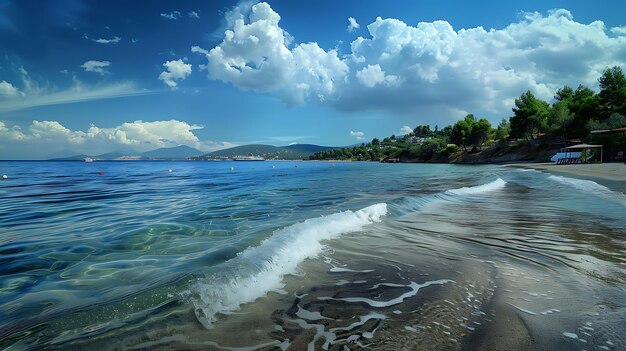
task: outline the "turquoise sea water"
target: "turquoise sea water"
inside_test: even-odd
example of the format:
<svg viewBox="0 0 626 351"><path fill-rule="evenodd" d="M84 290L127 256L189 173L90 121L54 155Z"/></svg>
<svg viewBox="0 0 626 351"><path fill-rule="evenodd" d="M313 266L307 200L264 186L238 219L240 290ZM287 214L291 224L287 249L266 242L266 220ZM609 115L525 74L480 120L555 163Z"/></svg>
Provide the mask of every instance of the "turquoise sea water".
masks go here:
<svg viewBox="0 0 626 351"><path fill-rule="evenodd" d="M626 184L576 179L499 166L299 162L0 162L0 173L10 177L0 183L0 348L19 349L335 349L368 347L374 349L465 349L513 342L539 349L626 349L626 194ZM497 331L504 320L511 325L506 331Z"/></svg>

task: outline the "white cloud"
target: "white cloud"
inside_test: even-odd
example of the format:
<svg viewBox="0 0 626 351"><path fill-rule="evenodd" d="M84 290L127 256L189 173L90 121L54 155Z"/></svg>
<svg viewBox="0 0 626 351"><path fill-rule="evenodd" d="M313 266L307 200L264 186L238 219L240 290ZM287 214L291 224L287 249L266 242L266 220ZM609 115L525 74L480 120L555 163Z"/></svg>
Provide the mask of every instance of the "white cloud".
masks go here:
<svg viewBox="0 0 626 351"><path fill-rule="evenodd" d="M372 88L379 84L383 84L389 86L395 86L399 85L401 81L398 76L392 75L386 75L384 71L383 72L379 64L374 65L369 65L356 73L356 77L360 83L367 87Z"/></svg>
<svg viewBox="0 0 626 351"><path fill-rule="evenodd" d="M187 64L180 60L176 60L168 61L162 65L166 67L166 71L161 72L158 79L161 80L172 89L176 89L178 82L176 81L181 81L188 77L192 73L192 68L191 64Z"/></svg>
<svg viewBox="0 0 626 351"><path fill-rule="evenodd" d="M85 131L68 129L57 121L32 121L27 133L23 133L18 126L8 127L5 122L0 121L0 136L3 146L0 150L0 155L4 158L15 158L14 154L8 152L4 154L4 149L13 150L20 150L22 156L38 158L43 157L60 150L74 150L83 154L95 155L119 149L127 150L131 149L141 152L163 147L171 147L181 145L186 145L207 152L237 145L226 142L202 141L196 136L193 131L204 127L195 125L191 125L186 122L172 119L164 121L140 121L129 122L110 128L104 128L92 125Z"/></svg>
<svg viewBox="0 0 626 351"><path fill-rule="evenodd" d="M409 126L403 126L400 130L400 134L403 135L409 134L413 132L413 129Z"/></svg>
<svg viewBox="0 0 626 351"><path fill-rule="evenodd" d="M199 13L199 11L192 11L188 12L188 18L198 19L200 18Z"/></svg>
<svg viewBox="0 0 626 351"><path fill-rule="evenodd" d="M181 17L181 13L178 11L172 11L174 12L166 13L161 13L160 16L167 19L172 20L176 20Z"/></svg>
<svg viewBox="0 0 626 351"><path fill-rule="evenodd" d="M87 60L84 64L79 67L81 67L87 72L93 72L97 73L101 75L104 75L109 72L104 68L111 66L110 65L112 64L108 61Z"/></svg>
<svg viewBox="0 0 626 351"><path fill-rule="evenodd" d="M620 27L615 27L611 28L611 32L615 34L615 35L622 36L626 36L626 26L622 26Z"/></svg>
<svg viewBox="0 0 626 351"><path fill-rule="evenodd" d="M0 97L11 97L20 96L24 94L17 88L10 83L3 80L3 81L0 82Z"/></svg>
<svg viewBox="0 0 626 351"><path fill-rule="evenodd" d="M365 134L363 132L357 131L350 131L350 135L354 137L358 140L364 140L365 138Z"/></svg>
<svg viewBox="0 0 626 351"><path fill-rule="evenodd" d="M106 44L116 44L121 41L121 38L117 36L114 37L110 39L98 38L100 39L94 39L93 41L97 43Z"/></svg>
<svg viewBox="0 0 626 351"><path fill-rule="evenodd" d="M315 43L298 44L290 50L291 36L279 26L280 16L266 3L259 3L250 7L248 11L242 8L236 8L230 12L227 22L232 24L226 31L222 42L205 54L208 61L206 66L209 78L229 82L243 89L259 92L275 94L288 105L301 104L309 97L313 97L320 101L325 101L334 96L339 85L344 84L349 69L346 63L339 58L335 50L325 51Z"/></svg>
<svg viewBox="0 0 626 351"><path fill-rule="evenodd" d="M352 32L360 28L360 26L358 22L352 17L349 17L348 20L349 24L347 28L347 31Z"/></svg>
<svg viewBox="0 0 626 351"><path fill-rule="evenodd" d="M305 103L308 99L345 111L382 110L394 113L446 116L450 122L466 111L491 116L494 121L511 113L512 101L527 89L544 99L550 99L558 87L567 84L575 87L580 83L596 87L598 78L606 67L617 65L626 66L626 35L621 35L623 27L615 27L609 31L600 20L587 24L576 22L568 10L554 10L546 14L526 13L519 21L497 29L472 28L455 30L447 21L421 22L413 26L392 18L378 18L367 26L368 35L353 40L349 54L340 58L335 50L325 50L316 43L292 44L286 31L279 26L280 16L266 3L251 4L246 3L230 11L226 19L228 27L220 44L206 52L196 51L206 55L208 78L230 83L244 90L273 94L289 105Z"/></svg>
<svg viewBox="0 0 626 351"><path fill-rule="evenodd" d="M52 87L47 84L42 87L39 83L31 79L27 71L23 67L19 69L22 82L22 88L18 94L0 94L0 112L12 111L30 108L40 106L54 105L96 100L148 94L153 93L147 90L138 88L133 82L119 82L110 84L90 85L85 85L75 78L72 86L64 89L60 89ZM7 84L17 89L17 88L9 83ZM0 89L4 85L0 83Z"/></svg>

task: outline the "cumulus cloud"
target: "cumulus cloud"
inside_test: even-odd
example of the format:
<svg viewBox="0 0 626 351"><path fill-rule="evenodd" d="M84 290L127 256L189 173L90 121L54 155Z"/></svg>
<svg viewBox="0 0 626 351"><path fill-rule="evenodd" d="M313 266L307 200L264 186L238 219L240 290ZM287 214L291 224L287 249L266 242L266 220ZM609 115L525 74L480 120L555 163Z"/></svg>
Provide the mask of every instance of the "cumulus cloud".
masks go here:
<svg viewBox="0 0 626 351"><path fill-rule="evenodd" d="M249 12L242 9L236 9L230 12L226 22L233 24L225 32L223 41L205 54L208 61L206 66L209 78L231 83L245 90L275 94L288 105L300 104L310 97L322 102L334 98L339 85L344 84L349 70L348 65L340 58L335 50L325 51L316 42L299 44L290 49L291 36L279 26L280 16L266 3L259 3L250 7Z"/></svg>
<svg viewBox="0 0 626 351"><path fill-rule="evenodd" d="M360 28L360 26L358 22L352 17L349 17L348 20L349 24L347 28L347 31L352 32Z"/></svg>
<svg viewBox="0 0 626 351"><path fill-rule="evenodd" d="M46 157L41 152L51 153L60 150L78 150L82 153L93 155L119 149L131 149L141 152L163 147L171 147L181 145L186 145L206 152L229 147L237 145L226 142L202 141L195 135L193 131L204 127L195 125L191 125L186 122L172 119L164 121L140 121L129 122L110 128L105 128L92 125L86 130L71 130L56 121L32 121L27 132L23 132L18 126L9 127L5 122L0 121L0 138L5 149L9 146L9 150L29 148L31 157ZM4 154L0 148L1 157L15 158L13 154Z"/></svg>
<svg viewBox="0 0 626 351"><path fill-rule="evenodd" d="M81 67L87 72L93 72L97 73L101 75L104 75L109 72L106 69L104 69L112 64L108 61L87 60L84 64L79 67Z"/></svg>
<svg viewBox="0 0 626 351"><path fill-rule="evenodd" d="M400 81L399 77L394 75L386 75L384 71L381 68L379 64L374 65L369 65L356 73L356 77L358 81L362 84L367 87L372 88L379 84L383 84L389 86L395 86L399 85Z"/></svg>
<svg viewBox="0 0 626 351"><path fill-rule="evenodd" d="M400 134L403 135L409 134L413 132L413 129L409 126L402 126L400 130Z"/></svg>
<svg viewBox="0 0 626 351"><path fill-rule="evenodd" d="M24 94L17 88L10 83L3 80L3 81L0 82L0 96L11 97L20 96Z"/></svg>
<svg viewBox="0 0 626 351"><path fill-rule="evenodd" d="M101 38L97 39L92 40L97 43L104 44L116 44L121 41L121 38L117 36L112 37L114 38L108 39Z"/></svg>
<svg viewBox="0 0 626 351"><path fill-rule="evenodd" d="M137 95L151 94L151 91L139 88L132 82L119 82L108 84L90 85L86 85L74 78L72 86L62 89L52 86L47 83L42 86L36 81L31 78L25 69L22 67L18 70L21 77L21 89L15 85L4 81L0 82L0 112L14 111L33 107L71 103L112 98L116 98Z"/></svg>
<svg viewBox="0 0 626 351"><path fill-rule="evenodd" d="M188 12L188 18L198 19L200 18L199 13L199 11L192 11Z"/></svg>
<svg viewBox="0 0 626 351"><path fill-rule="evenodd" d="M192 70L191 64L187 64L182 60L176 60L168 61L162 65L166 67L166 71L161 72L161 73L157 79L161 80L172 89L176 89L177 87L178 81L181 81L185 79L191 74Z"/></svg>
<svg viewBox="0 0 626 351"><path fill-rule="evenodd" d="M174 12L165 13L161 13L160 16L167 19L172 20L176 20L181 17L181 13L178 11L172 11Z"/></svg>
<svg viewBox="0 0 626 351"><path fill-rule="evenodd" d="M358 140L364 140L365 138L365 134L363 132L357 131L350 131L350 135L354 137Z"/></svg>
<svg viewBox="0 0 626 351"><path fill-rule="evenodd" d="M626 36L622 26L607 30L603 22L597 21L588 24L577 22L569 11L561 9L544 13L524 13L520 20L498 29L473 28L455 29L446 21L421 22L416 25L409 25L397 19L379 17L367 26L367 35L354 40L347 55L340 57L335 50L325 50L316 43L292 44L290 37L279 24L281 17L266 3L246 4L229 11L226 21L229 25L220 44L211 49L198 52L206 56L208 78L230 83L242 89L275 95L288 105L299 104L312 100L345 111L376 109L397 113L446 116L452 121L468 111L489 116L496 120L509 114L514 99L527 89L544 99L550 99L557 88L565 84L576 86L581 83L594 87L604 68L616 65L626 66Z"/></svg>

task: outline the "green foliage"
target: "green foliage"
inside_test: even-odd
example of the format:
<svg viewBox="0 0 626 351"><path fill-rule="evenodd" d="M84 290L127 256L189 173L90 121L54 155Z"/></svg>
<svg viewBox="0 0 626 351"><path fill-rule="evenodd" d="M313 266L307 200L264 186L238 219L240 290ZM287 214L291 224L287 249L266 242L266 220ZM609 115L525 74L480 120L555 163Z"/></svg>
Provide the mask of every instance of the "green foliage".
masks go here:
<svg viewBox="0 0 626 351"><path fill-rule="evenodd" d="M614 113L626 114L626 78L620 67L616 66L604 71L602 76L599 79L599 84L601 90L599 94L602 117L607 118Z"/></svg>
<svg viewBox="0 0 626 351"><path fill-rule="evenodd" d="M431 130L429 125L420 125L416 127L413 132L415 136L420 137L431 137L433 133Z"/></svg>
<svg viewBox="0 0 626 351"><path fill-rule="evenodd" d="M511 129L510 136L517 138L524 138L528 140L535 138L538 134L546 129L547 118L549 111L549 104L543 100L536 98L529 90L515 100L515 107L512 109L515 115L510 118Z"/></svg>
<svg viewBox="0 0 626 351"><path fill-rule="evenodd" d="M503 118L499 124L495 132L495 139L498 140L505 140L509 137L510 133L510 129L511 129L509 121Z"/></svg>

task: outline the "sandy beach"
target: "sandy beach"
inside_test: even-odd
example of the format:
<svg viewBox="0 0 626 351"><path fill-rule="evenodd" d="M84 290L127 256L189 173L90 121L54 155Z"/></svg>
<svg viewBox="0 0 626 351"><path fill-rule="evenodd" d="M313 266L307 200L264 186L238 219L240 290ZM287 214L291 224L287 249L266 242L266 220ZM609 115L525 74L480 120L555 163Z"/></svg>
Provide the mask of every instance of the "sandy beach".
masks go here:
<svg viewBox="0 0 626 351"><path fill-rule="evenodd" d="M518 163L514 164L507 164L506 167L518 167L538 170L563 175L573 175L583 177L599 178L614 181L626 181L626 164L622 163L585 164L559 165L552 163Z"/></svg>

